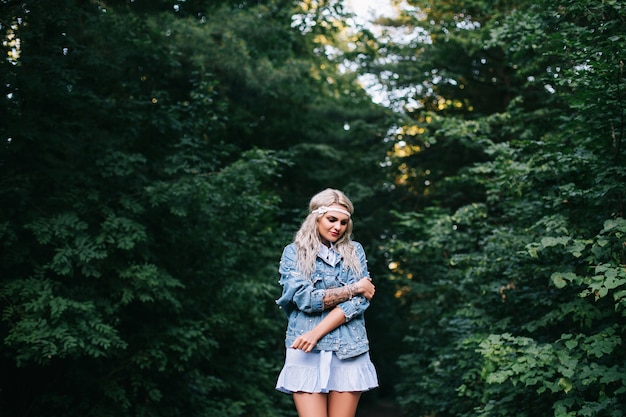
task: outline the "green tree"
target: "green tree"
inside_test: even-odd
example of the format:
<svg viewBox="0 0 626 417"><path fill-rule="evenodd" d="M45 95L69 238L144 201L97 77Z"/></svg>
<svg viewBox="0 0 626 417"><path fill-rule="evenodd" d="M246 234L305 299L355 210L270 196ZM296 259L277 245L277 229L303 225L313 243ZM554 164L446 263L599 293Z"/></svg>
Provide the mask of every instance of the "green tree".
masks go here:
<svg viewBox="0 0 626 417"><path fill-rule="evenodd" d="M450 167L434 185L439 190L410 189L421 201L399 214L398 237L388 247L400 298L410 312L406 342L412 351L401 358L405 380L397 387L409 415L488 416L621 416L625 414L624 304L624 235L623 202L626 191L622 141L624 133L624 9L616 2L600 3L546 1L514 4L450 3L448 20L439 16L442 10L428 9L426 3L417 3L427 22L451 22L454 28L441 31L451 35L443 41L436 39L426 49L440 49L438 56L450 58L436 67L453 68L458 55L444 54L455 31L467 31L477 46L468 50L501 51L502 62L511 74L511 85L496 77L496 89L511 94L503 107L464 112L418 111L426 125L414 131L422 142L410 143L415 160L399 159L409 179L426 170L430 149L454 142L474 144L480 155ZM466 81L467 103L475 103L480 79ZM453 103L458 95L449 91L440 95ZM440 198L442 189L455 198ZM463 150L452 147L444 156Z"/></svg>
<svg viewBox="0 0 626 417"><path fill-rule="evenodd" d="M381 201L382 171L378 168L391 113L371 103L353 71L343 70L341 62L359 55L343 21L346 16L340 1L308 2L273 0L252 2L222 1L81 2L63 1L2 2L0 25L6 59L0 62L2 83L0 135L0 237L0 341L0 409L12 415L115 416L133 415L278 416L294 412L289 398L272 390L283 356L283 316L273 303L279 291L276 281L277 255L291 237L310 196L328 185L346 190L358 206L359 227L357 239L373 249L387 226Z"/></svg>
<svg viewBox="0 0 626 417"><path fill-rule="evenodd" d="M273 381L278 362L273 349L282 332L273 300L275 270L270 266L278 250L276 220L277 196L270 188L283 162L275 154L250 147L243 152L228 134L231 103L219 77L199 59L208 55L185 53L187 47L211 37L201 16L186 15L156 2L152 7L67 1L12 3L2 8L1 22L7 49L15 47L16 54L1 63L4 93L2 99L2 137L0 306L2 310L0 408L9 415L84 416L193 415L220 416L281 414L285 400L273 394Z"/></svg>

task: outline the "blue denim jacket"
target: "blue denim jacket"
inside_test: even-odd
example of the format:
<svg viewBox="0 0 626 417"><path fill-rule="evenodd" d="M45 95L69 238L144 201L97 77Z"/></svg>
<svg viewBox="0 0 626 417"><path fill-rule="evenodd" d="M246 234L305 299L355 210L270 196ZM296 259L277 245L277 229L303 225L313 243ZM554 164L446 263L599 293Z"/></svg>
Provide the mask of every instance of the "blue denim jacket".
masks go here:
<svg viewBox="0 0 626 417"><path fill-rule="evenodd" d="M293 242L284 249L280 263L279 271L281 276L280 283L283 287L282 296L275 302L281 307L288 317L285 345L288 349L294 341L296 337L313 329L332 309L323 310L323 300L326 289L334 288L357 282L362 278L369 276L365 252L361 244L353 242L356 248L356 252L362 266L362 274L358 276L344 266L344 261L340 260L336 263L328 263L318 255L315 270L311 278L304 277L296 268L296 247ZM334 351L340 359L350 358L361 354L369 350L369 343L366 332L364 318L364 312L370 304L366 298L359 294L337 306L343 310L346 322L320 339L314 349Z"/></svg>

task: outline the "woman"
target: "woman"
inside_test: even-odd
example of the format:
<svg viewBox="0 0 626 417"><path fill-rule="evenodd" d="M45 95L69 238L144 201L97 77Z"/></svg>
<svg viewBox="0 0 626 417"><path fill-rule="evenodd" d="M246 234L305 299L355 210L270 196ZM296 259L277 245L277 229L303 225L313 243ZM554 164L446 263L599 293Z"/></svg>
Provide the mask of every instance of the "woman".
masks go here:
<svg viewBox="0 0 626 417"><path fill-rule="evenodd" d="M282 296L276 301L288 317L286 336L286 360L277 382L276 390L292 394L299 417L354 417L361 393L378 386L377 374L369 356L369 345L364 322L364 314L375 292L367 267L366 257L362 245L351 240L353 204L340 190L327 189L312 197L309 206L309 213L296 235L295 241L284 249L279 267Z"/></svg>

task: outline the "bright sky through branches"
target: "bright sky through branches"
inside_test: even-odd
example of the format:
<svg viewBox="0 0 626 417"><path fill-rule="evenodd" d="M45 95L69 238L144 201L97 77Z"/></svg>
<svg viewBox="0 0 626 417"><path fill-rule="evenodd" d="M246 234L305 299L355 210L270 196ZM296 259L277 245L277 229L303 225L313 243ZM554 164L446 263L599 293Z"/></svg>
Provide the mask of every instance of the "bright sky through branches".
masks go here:
<svg viewBox="0 0 626 417"><path fill-rule="evenodd" d="M392 4L393 0L345 0L346 8L356 14L355 22L366 27L374 33L382 44L389 42L396 44L407 43L423 37L424 43L429 41L427 34L421 31L414 31L406 32L406 28L386 27L377 24L376 20L382 17L394 18L398 16L399 8L403 10L415 10L404 2L394 5ZM363 86L375 102L400 111L404 108L414 108L420 105L411 97L415 96L417 88L389 89L382 80L386 78L393 78L397 75L387 71L377 75L371 74L363 74L358 77ZM383 60L393 60L394 56L386 56Z"/></svg>
<svg viewBox="0 0 626 417"><path fill-rule="evenodd" d="M384 16L395 16L398 14L391 4L391 0L346 0L346 4L347 8L353 11L357 15L357 19L361 20L365 22L374 20L379 17Z"/></svg>

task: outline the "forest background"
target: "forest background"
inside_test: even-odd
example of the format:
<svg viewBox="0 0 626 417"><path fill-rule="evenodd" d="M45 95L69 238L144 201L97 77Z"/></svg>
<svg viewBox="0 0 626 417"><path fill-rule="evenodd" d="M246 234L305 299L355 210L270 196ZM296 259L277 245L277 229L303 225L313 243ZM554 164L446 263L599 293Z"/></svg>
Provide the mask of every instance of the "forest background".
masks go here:
<svg viewBox="0 0 626 417"><path fill-rule="evenodd" d="M406 416L626 416L626 248L624 210L626 167L624 158L626 7L620 0L452 1L411 0L397 4L397 15L381 17L375 26L361 25L340 0L89 0L0 0L0 18L3 58L0 64L0 413L3 417L244 416L275 417L296 415L289 397L272 389L283 359L284 318L273 302L279 295L277 268L281 249L293 238L311 195L328 186L344 190L356 204L354 239L364 244L378 292L367 316L372 356L380 374L381 387L364 395L362 410L379 401L394 402Z"/></svg>

